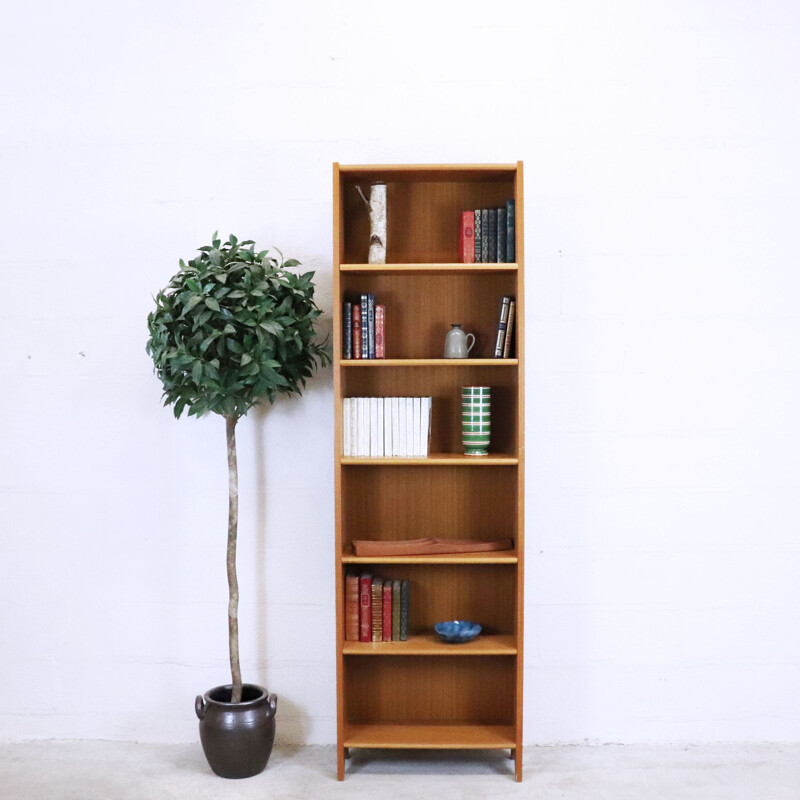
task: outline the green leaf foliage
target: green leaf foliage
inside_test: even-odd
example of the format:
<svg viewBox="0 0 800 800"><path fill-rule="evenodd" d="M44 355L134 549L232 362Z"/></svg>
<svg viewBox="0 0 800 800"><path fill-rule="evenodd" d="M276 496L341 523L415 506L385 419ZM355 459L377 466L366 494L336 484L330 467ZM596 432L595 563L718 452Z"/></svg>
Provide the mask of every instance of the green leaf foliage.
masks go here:
<svg viewBox="0 0 800 800"><path fill-rule="evenodd" d="M321 313L314 300L313 272L298 275L287 268L300 264L296 260L271 257L268 250L257 251L253 240L239 241L233 234L223 244L215 232L211 246L202 246L192 261L179 260L180 270L155 298L156 308L147 317L149 336L146 347L163 387L164 405L172 405L176 418L186 409L191 417L210 412L239 418L264 397L271 403L281 394L300 395L315 369L331 362L329 344L316 338L315 323Z"/></svg>

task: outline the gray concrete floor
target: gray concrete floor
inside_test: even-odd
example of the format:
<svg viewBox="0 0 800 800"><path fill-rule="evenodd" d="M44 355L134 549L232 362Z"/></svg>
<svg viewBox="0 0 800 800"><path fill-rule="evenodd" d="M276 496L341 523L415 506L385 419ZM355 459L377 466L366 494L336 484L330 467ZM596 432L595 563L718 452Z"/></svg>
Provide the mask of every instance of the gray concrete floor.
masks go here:
<svg viewBox="0 0 800 800"><path fill-rule="evenodd" d="M511 761L501 753L468 754L409 753L402 755L386 751L355 751L348 763L348 776L343 783L335 781L335 751L333 747L276 748L264 773L251 779L232 781L218 778L209 771L199 744L168 745L87 741L0 742L0 800L132 800L146 799L215 800L260 798L322 799L429 798L448 800L458 798L534 798L538 800L653 800L697 798L703 800L798 800L800 796L800 744L676 745L657 746L627 745L534 747L525 750L525 779L520 785L513 780Z"/></svg>

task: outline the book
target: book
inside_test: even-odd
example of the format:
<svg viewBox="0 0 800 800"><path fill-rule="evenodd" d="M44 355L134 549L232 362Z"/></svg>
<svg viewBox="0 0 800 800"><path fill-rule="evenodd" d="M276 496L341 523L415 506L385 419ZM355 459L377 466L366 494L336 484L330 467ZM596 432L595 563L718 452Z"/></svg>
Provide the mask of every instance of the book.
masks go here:
<svg viewBox="0 0 800 800"><path fill-rule="evenodd" d="M392 582L392 641L399 641L400 635L401 592L401 579L394 579Z"/></svg>
<svg viewBox="0 0 800 800"><path fill-rule="evenodd" d="M475 211L462 211L460 234L460 247L461 261L464 263L475 263Z"/></svg>
<svg viewBox="0 0 800 800"><path fill-rule="evenodd" d="M394 456L392 438L392 398L386 397L384 401L383 428L384 434L384 455L388 457Z"/></svg>
<svg viewBox="0 0 800 800"><path fill-rule="evenodd" d="M377 577L373 577L371 585L371 642L382 642L382 634L383 616L382 612L383 594L383 580Z"/></svg>
<svg viewBox="0 0 800 800"><path fill-rule="evenodd" d="M369 443L369 452L366 454L371 457L379 457L381 453L379 449L378 434L378 404L380 398L374 397L368 398L369 416L367 423Z"/></svg>
<svg viewBox="0 0 800 800"><path fill-rule="evenodd" d="M506 226L507 230L506 247L506 254L505 261L508 263L514 263L516 260L516 254L515 239L516 235L515 228L515 200L508 200L506 203Z"/></svg>
<svg viewBox="0 0 800 800"><path fill-rule="evenodd" d="M474 262L482 262L482 217L480 208L474 211Z"/></svg>
<svg viewBox="0 0 800 800"><path fill-rule="evenodd" d="M369 447L368 426L369 415L368 398L360 397L356 399L357 412L356 427L356 450L354 454L359 457L368 457L370 453Z"/></svg>
<svg viewBox="0 0 800 800"><path fill-rule="evenodd" d="M508 311L511 299L509 296L503 296L500 305L494 354L494 358L502 358L504 350L505 339L505 335L507 327L508 315Z"/></svg>
<svg viewBox="0 0 800 800"><path fill-rule="evenodd" d="M400 628L399 641L407 641L409 630L410 596L410 583L408 579L401 580L400 595L401 606L400 617Z"/></svg>
<svg viewBox="0 0 800 800"><path fill-rule="evenodd" d="M347 455L353 456L357 456L357 398L345 398L348 400L349 420L348 425L349 445L343 445L343 449L347 449Z"/></svg>
<svg viewBox="0 0 800 800"><path fill-rule="evenodd" d="M374 455L378 457L384 457L385 453L384 440L384 412L385 398L379 397L375 398L376 404L375 424L376 428L376 433L375 437L376 445L376 451Z"/></svg>
<svg viewBox="0 0 800 800"><path fill-rule="evenodd" d="M497 235L498 217L496 208L491 208L487 210L488 228L484 235L487 240L487 262L498 262L497 251Z"/></svg>
<svg viewBox="0 0 800 800"><path fill-rule="evenodd" d="M382 595L383 593L382 606L383 617L382 624L382 641L387 642L392 640L392 619L393 615L392 600L392 581L387 579L383 581Z"/></svg>
<svg viewBox="0 0 800 800"><path fill-rule="evenodd" d="M485 263L489 261L489 222L488 209L481 209L481 225L482 231L481 254L480 262Z"/></svg>
<svg viewBox="0 0 800 800"><path fill-rule="evenodd" d="M507 213L505 207L497 208L497 262L506 262L507 238Z"/></svg>
<svg viewBox="0 0 800 800"><path fill-rule="evenodd" d="M360 635L359 604L359 575L352 572L347 572L345 578L345 641L359 641Z"/></svg>
<svg viewBox="0 0 800 800"><path fill-rule="evenodd" d="M401 457L407 457L407 440L406 436L407 426L407 407L406 398L398 398L398 427L397 450L396 456Z"/></svg>
<svg viewBox="0 0 800 800"><path fill-rule="evenodd" d="M391 397L391 417L392 439L392 447L391 456L396 457L401 455L400 414L400 397Z"/></svg>
<svg viewBox="0 0 800 800"><path fill-rule="evenodd" d="M352 325L352 358L357 359L362 359L362 337L361 314L361 307L360 303L355 303L351 305Z"/></svg>
<svg viewBox="0 0 800 800"><path fill-rule="evenodd" d="M508 317L503 352L503 358L507 358L511 357L511 346L513 337L514 329L515 307L516 303L514 298L512 298L509 305Z"/></svg>
<svg viewBox="0 0 800 800"><path fill-rule="evenodd" d="M368 642L372 640L372 598L371 593L372 575L368 572L363 572L359 578L359 641L364 642Z"/></svg>
<svg viewBox="0 0 800 800"><path fill-rule="evenodd" d="M352 455L351 450L351 412L352 398L343 398L342 405L342 455L346 457Z"/></svg>
<svg viewBox="0 0 800 800"><path fill-rule="evenodd" d="M362 293L360 302L361 314L361 358L365 359L369 358L369 322L368 299L366 293Z"/></svg>
<svg viewBox="0 0 800 800"><path fill-rule="evenodd" d="M371 359L375 359L375 344L376 340L375 319L375 295L372 293L367 293L367 358Z"/></svg>
<svg viewBox="0 0 800 800"><path fill-rule="evenodd" d="M404 397L405 415L405 453L406 457L413 457L416 455L414 441L414 398Z"/></svg>
<svg viewBox="0 0 800 800"><path fill-rule="evenodd" d="M421 456L428 457L430 452L431 418L432 418L432 397L424 397L422 405L422 439L420 444Z"/></svg>
<svg viewBox="0 0 800 800"><path fill-rule="evenodd" d="M342 357L348 359L352 359L352 304L348 302L343 303L342 324Z"/></svg>
<svg viewBox="0 0 800 800"><path fill-rule="evenodd" d="M380 359L385 358L385 317L386 309L384 304L375 304L375 358Z"/></svg>
<svg viewBox="0 0 800 800"><path fill-rule="evenodd" d="M422 397L413 397L411 401L412 429L412 450L411 455L419 458L422 454L421 450L422 432L421 428L422 422Z"/></svg>

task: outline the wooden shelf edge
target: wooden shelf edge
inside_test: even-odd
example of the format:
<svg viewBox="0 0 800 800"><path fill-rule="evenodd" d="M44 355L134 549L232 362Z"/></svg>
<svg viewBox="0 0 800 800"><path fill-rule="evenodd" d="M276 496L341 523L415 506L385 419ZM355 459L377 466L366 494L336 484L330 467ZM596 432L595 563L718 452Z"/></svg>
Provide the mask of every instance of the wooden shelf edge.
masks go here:
<svg viewBox="0 0 800 800"><path fill-rule="evenodd" d="M345 723L343 747L398 749L516 749L515 729L512 725L474 724L383 724L375 723L369 724Z"/></svg>
<svg viewBox="0 0 800 800"><path fill-rule="evenodd" d="M339 360L339 367L370 367L374 368L399 366L406 367L434 366L439 367L502 367L519 366L518 358L467 358L463 359L455 358L451 359L439 358L393 358L371 359L342 359Z"/></svg>
<svg viewBox="0 0 800 800"><path fill-rule="evenodd" d="M403 656L428 656L432 655L450 657L479 656L514 656L518 653L513 635L482 635L473 641L465 644L445 644L435 634L429 633L409 637L408 641L378 642L344 642L342 652L346 656L367 656L380 657Z"/></svg>
<svg viewBox="0 0 800 800"><path fill-rule="evenodd" d="M480 564L516 564L519 560L516 550L494 551L454 554L369 556L358 556L346 551L342 556L341 561L345 564Z"/></svg>
<svg viewBox="0 0 800 800"><path fill-rule="evenodd" d="M466 456L462 454L433 454L423 458L415 458L357 457L347 456L341 457L341 466L352 466L363 465L370 466L383 465L406 466L439 466L443 465L452 466L513 466L519 464L519 458L515 456L498 454L490 454L486 456Z"/></svg>
<svg viewBox="0 0 800 800"><path fill-rule="evenodd" d="M390 263L386 264L346 263L340 264L338 268L341 273L359 273L363 274L372 273L392 274L415 273L452 273L475 274L512 273L519 271L519 262L470 263L458 262L416 262L414 263Z"/></svg>

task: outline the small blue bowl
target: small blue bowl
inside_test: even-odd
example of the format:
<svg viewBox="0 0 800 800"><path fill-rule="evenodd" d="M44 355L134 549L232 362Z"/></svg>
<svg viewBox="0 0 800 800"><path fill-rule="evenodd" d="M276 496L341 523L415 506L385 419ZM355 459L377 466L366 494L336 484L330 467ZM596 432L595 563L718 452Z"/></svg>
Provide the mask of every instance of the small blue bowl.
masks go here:
<svg viewBox="0 0 800 800"><path fill-rule="evenodd" d="M449 621L436 623L434 629L444 643L464 643L472 641L478 636L482 629L481 625L475 622L460 620Z"/></svg>

